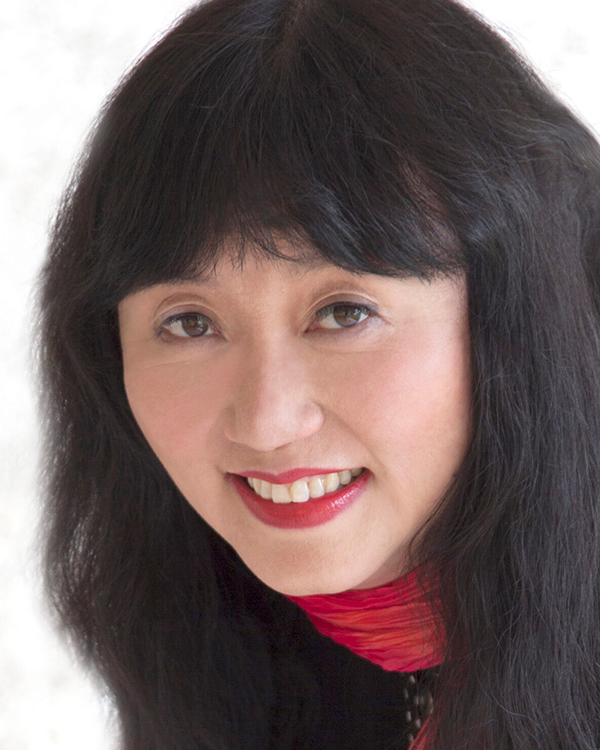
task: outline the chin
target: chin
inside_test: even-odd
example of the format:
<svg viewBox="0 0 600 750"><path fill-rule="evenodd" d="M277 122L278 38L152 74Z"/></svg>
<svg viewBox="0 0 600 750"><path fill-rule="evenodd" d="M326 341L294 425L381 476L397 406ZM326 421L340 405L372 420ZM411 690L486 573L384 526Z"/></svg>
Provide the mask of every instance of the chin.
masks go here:
<svg viewBox="0 0 600 750"><path fill-rule="evenodd" d="M374 576L340 575L303 575L285 577L261 576L255 573L265 584L282 595L295 596L306 596L330 594L334 594L357 588L373 588L380 584L376 583L372 585L368 582Z"/></svg>

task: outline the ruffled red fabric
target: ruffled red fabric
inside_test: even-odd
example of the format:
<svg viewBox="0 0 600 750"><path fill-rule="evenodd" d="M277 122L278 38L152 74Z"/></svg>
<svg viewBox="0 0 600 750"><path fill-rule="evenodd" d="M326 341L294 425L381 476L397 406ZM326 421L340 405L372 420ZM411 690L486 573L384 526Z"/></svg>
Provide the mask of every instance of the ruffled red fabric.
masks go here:
<svg viewBox="0 0 600 750"><path fill-rule="evenodd" d="M445 639L438 626L431 608L429 591L423 589L418 582L418 568L403 577L376 589L352 590L334 594L286 597L304 609L319 632L388 671L411 672L439 665L443 661Z"/></svg>
<svg viewBox="0 0 600 750"><path fill-rule="evenodd" d="M376 589L352 590L334 594L286 597L303 609L319 632L345 646L358 655L389 671L411 672L437 666L443 661L446 640L443 631L438 625L431 606L431 592L435 582L430 575L426 580L425 588L419 584L419 570L415 569L404 577ZM425 750L427 743L427 729L430 722L428 717L412 745L410 750Z"/></svg>

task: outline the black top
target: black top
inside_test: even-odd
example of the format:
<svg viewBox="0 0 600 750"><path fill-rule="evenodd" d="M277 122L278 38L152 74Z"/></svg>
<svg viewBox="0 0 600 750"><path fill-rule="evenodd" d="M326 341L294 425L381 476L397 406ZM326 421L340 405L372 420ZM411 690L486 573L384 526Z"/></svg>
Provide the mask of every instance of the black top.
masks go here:
<svg viewBox="0 0 600 750"><path fill-rule="evenodd" d="M436 668L412 673L389 672L361 657L318 632L306 617L308 627L302 638L301 659L318 683L319 710L313 712L315 730L311 748L318 750L406 750L431 708Z"/></svg>

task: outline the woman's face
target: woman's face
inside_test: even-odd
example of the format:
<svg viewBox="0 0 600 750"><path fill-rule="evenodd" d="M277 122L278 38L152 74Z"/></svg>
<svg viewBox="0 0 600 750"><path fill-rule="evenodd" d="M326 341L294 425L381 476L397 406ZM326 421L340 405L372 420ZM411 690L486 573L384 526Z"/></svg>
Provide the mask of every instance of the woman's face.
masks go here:
<svg viewBox="0 0 600 750"><path fill-rule="evenodd" d="M300 267L288 261L259 261L249 254L242 271L224 259L208 281L160 284L129 295L119 305L125 388L134 416L153 450L185 497L206 522L232 546L255 575L273 589L288 595L305 595L381 586L405 571L407 546L418 528L435 509L461 463L470 439L471 380L466 290L463 278L428 283L412 278L401 280L372 275L355 275L329 264ZM264 498L235 475L255 471L277 474L299 467L311 483L295 482L293 503L276 503L263 483ZM332 503L329 496L336 478L319 483L320 470L360 469L369 469L352 484L341 484ZM273 497L287 500L280 486ZM280 247L290 256L290 247L282 242Z"/></svg>

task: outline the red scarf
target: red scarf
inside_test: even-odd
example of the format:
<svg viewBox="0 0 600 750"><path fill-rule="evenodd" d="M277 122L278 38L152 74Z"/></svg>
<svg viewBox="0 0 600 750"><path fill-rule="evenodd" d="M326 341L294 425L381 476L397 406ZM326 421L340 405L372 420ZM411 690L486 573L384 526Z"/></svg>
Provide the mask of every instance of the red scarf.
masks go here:
<svg viewBox="0 0 600 750"><path fill-rule="evenodd" d="M401 578L375 589L353 590L332 594L286 597L304 609L319 632L388 671L410 672L440 665L444 655L445 637L436 626L436 620L432 612L428 592L433 584L430 579L425 591L418 583L418 568ZM424 747L426 721L411 749Z"/></svg>
<svg viewBox="0 0 600 750"><path fill-rule="evenodd" d="M411 672L439 665L443 660L444 640L437 630L428 595L418 583L418 568L403 577L376 589L351 590L334 594L286 597L305 610L318 631L388 671Z"/></svg>

